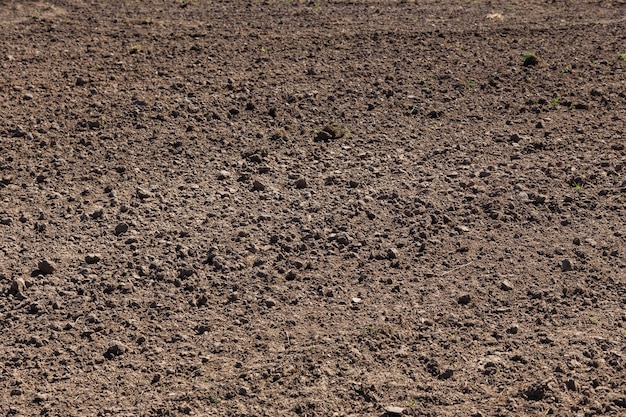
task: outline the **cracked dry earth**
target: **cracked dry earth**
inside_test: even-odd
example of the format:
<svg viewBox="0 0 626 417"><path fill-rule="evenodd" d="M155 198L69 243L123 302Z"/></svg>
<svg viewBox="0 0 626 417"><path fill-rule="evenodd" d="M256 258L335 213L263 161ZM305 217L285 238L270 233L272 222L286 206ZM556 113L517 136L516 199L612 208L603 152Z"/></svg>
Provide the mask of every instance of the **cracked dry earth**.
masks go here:
<svg viewBox="0 0 626 417"><path fill-rule="evenodd" d="M544 416L626 416L626 148L626 4L622 1L272 1L0 1L0 414L8 416L381 416Z"/></svg>

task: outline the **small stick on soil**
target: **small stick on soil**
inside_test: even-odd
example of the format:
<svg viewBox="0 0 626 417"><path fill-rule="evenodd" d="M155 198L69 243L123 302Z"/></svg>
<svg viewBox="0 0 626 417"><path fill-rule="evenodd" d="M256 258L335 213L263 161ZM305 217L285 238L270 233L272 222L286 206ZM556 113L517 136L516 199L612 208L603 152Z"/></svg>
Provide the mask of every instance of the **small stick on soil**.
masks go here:
<svg viewBox="0 0 626 417"><path fill-rule="evenodd" d="M459 266L448 271L441 273L440 276L444 276L457 271L474 263L472 262L474 261L467 263Z"/></svg>

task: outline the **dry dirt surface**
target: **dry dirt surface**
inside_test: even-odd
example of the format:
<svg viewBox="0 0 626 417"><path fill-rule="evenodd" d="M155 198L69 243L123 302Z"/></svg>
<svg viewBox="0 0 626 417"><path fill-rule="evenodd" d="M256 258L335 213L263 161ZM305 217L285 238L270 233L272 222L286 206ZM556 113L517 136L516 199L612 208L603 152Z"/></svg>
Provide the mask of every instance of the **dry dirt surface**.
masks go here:
<svg viewBox="0 0 626 417"><path fill-rule="evenodd" d="M624 1L325 1L114 1L62 0L46 2L0 0L0 416L382 416L626 416L626 5Z"/></svg>

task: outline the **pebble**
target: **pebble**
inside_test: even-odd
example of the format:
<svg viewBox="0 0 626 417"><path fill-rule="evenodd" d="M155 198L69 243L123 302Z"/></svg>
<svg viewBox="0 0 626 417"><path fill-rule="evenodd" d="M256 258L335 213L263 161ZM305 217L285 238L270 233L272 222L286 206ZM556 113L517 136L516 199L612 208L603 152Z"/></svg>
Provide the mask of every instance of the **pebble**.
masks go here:
<svg viewBox="0 0 626 417"><path fill-rule="evenodd" d="M85 256L85 260L87 264L95 264L101 261L102 258L100 254L90 253L92 254L88 254Z"/></svg>
<svg viewBox="0 0 626 417"><path fill-rule="evenodd" d="M517 195L518 199L522 202L526 203L530 201L530 199L528 195L525 191L520 191Z"/></svg>
<svg viewBox="0 0 626 417"><path fill-rule="evenodd" d="M0 219L0 224L10 226L13 222L13 218L9 217L5 217L5 218Z"/></svg>
<svg viewBox="0 0 626 417"><path fill-rule="evenodd" d="M390 416L398 416L402 414L406 408L394 406L386 406L384 410L387 415Z"/></svg>
<svg viewBox="0 0 626 417"><path fill-rule="evenodd" d="M465 294L461 296L457 299L458 304L465 305L469 304L471 301L471 295L469 294Z"/></svg>
<svg viewBox="0 0 626 417"><path fill-rule="evenodd" d="M579 390L579 386L574 379L570 379L565 382L565 384L566 388L571 391L577 391Z"/></svg>
<svg viewBox="0 0 626 417"><path fill-rule="evenodd" d="M103 217L104 215L104 210L102 207L98 207L91 213L90 217L93 219L98 219Z"/></svg>
<svg viewBox="0 0 626 417"><path fill-rule="evenodd" d="M308 184L306 179L304 178L300 178L296 180L294 184L297 189L303 189L308 187Z"/></svg>
<svg viewBox="0 0 626 417"><path fill-rule="evenodd" d="M23 99L26 100L31 100L35 97L32 94L28 93L27 93L23 95Z"/></svg>
<svg viewBox="0 0 626 417"><path fill-rule="evenodd" d="M513 325L506 329L506 333L508 334L512 334L513 335L518 333L519 332L519 328L517 325Z"/></svg>
<svg viewBox="0 0 626 417"><path fill-rule="evenodd" d="M121 222L123 223L119 223L115 228L115 235L117 236L121 235L125 233L129 230L129 226L127 223Z"/></svg>
<svg viewBox="0 0 626 417"><path fill-rule="evenodd" d="M26 287L26 284L24 279L20 277L16 277L18 278L14 278L11 284L9 291L10 294L18 295L19 294L23 294L24 291Z"/></svg>
<svg viewBox="0 0 626 417"><path fill-rule="evenodd" d="M129 350L128 349L122 342L118 341L113 341L109 346L107 350L104 354L105 358L109 359L113 359L115 357L120 356L127 352Z"/></svg>
<svg viewBox="0 0 626 417"><path fill-rule="evenodd" d="M352 240L351 236L346 233L342 232L343 233L339 233L336 237L337 242L342 245L348 245L351 241Z"/></svg>
<svg viewBox="0 0 626 417"><path fill-rule="evenodd" d="M585 241L588 244L593 247L596 247L598 245L596 241L594 239L590 238L586 238Z"/></svg>
<svg viewBox="0 0 626 417"><path fill-rule="evenodd" d="M274 299L270 298L269 298L265 300L265 304L268 308L275 307L277 303Z"/></svg>
<svg viewBox="0 0 626 417"><path fill-rule="evenodd" d="M514 289L513 285L507 280L503 280L500 284L500 289L504 291L510 291Z"/></svg>
<svg viewBox="0 0 626 417"><path fill-rule="evenodd" d="M265 186L264 184L257 180L256 179L253 183L253 190L256 191L264 191L266 187Z"/></svg>
<svg viewBox="0 0 626 417"><path fill-rule="evenodd" d="M354 297L351 299L352 303L357 304L361 303L362 301L362 299L358 297Z"/></svg>
<svg viewBox="0 0 626 417"><path fill-rule="evenodd" d="M144 189L140 187L138 187L136 191L137 197L143 200L143 199L147 199L152 197L153 195L151 192Z"/></svg>
<svg viewBox="0 0 626 417"><path fill-rule="evenodd" d="M533 401L538 401L543 400L549 388L546 382L542 381L538 381L527 388L524 392L527 399Z"/></svg>
<svg viewBox="0 0 626 417"><path fill-rule="evenodd" d="M34 402L35 402L39 403L47 401L49 399L49 395L44 393L36 393L34 397Z"/></svg>
<svg viewBox="0 0 626 417"><path fill-rule="evenodd" d="M43 259L39 261L38 266L39 271L40 271L44 274L53 274L56 270L57 268L55 263L54 262L47 259Z"/></svg>
<svg viewBox="0 0 626 417"><path fill-rule="evenodd" d="M561 270L564 272L571 271L573 267L571 261L568 259L564 259L561 263Z"/></svg>
<svg viewBox="0 0 626 417"><path fill-rule="evenodd" d="M217 175L218 180L223 180L227 179L231 177L231 173L230 172L225 170L221 170L220 172L219 170L218 177Z"/></svg>

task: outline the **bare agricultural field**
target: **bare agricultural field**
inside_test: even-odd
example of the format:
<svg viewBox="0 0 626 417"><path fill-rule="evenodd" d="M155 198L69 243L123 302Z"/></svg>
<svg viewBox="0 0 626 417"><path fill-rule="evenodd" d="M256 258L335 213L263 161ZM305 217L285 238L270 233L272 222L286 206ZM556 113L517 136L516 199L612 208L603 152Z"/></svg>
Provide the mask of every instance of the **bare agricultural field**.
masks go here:
<svg viewBox="0 0 626 417"><path fill-rule="evenodd" d="M626 415L626 4L622 1L173 1L0 1L0 416L397 416L595 416Z"/></svg>

